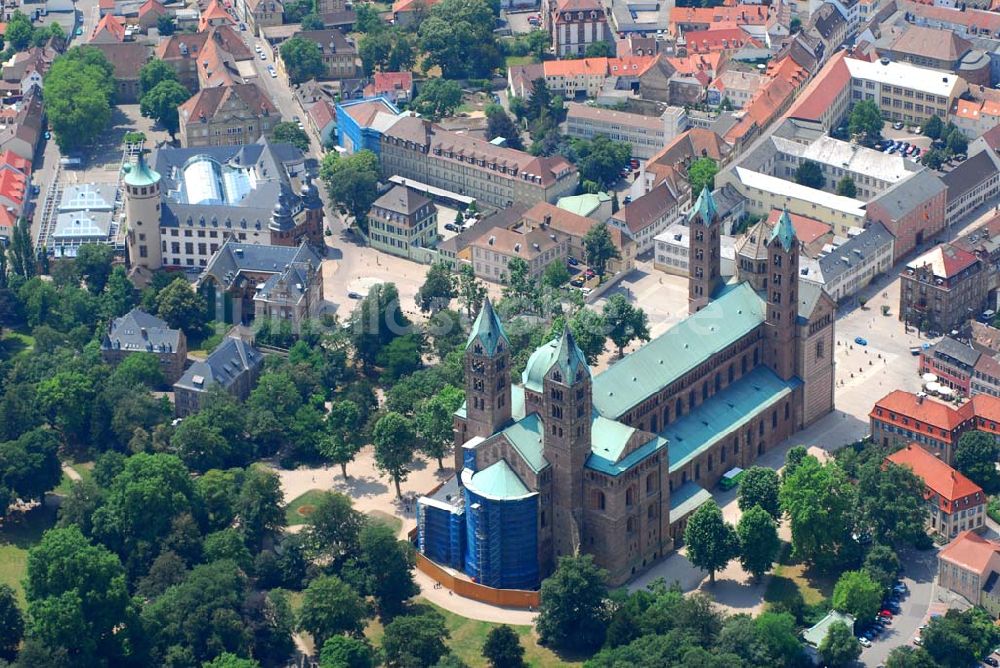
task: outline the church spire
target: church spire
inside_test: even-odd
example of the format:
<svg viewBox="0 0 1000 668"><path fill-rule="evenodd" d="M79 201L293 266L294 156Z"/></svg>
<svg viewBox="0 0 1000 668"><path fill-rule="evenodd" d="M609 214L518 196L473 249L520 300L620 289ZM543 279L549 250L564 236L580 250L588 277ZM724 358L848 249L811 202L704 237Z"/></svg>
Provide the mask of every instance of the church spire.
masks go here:
<svg viewBox="0 0 1000 668"><path fill-rule="evenodd" d="M487 296L480 311L474 323L469 337L467 341L466 349L470 348L476 341L480 343L486 355L493 355L499 342L503 341L509 344L504 330L488 296Z"/></svg>
<svg viewBox="0 0 1000 668"><path fill-rule="evenodd" d="M582 369L589 376L589 369L584 355L577 344L568 325L564 325L563 331L556 348L556 353L554 357L554 363L558 365L567 385L572 385L577 377L578 372Z"/></svg>
<svg viewBox="0 0 1000 668"><path fill-rule="evenodd" d="M769 243L773 243L776 238L779 242L785 252L790 252L794 246L797 238L794 227L786 208L783 211L778 221L772 230Z"/></svg>
<svg viewBox="0 0 1000 668"><path fill-rule="evenodd" d="M707 184L703 188L694 206L688 214L688 223L693 222L695 218L699 218L702 224L708 226L713 224L717 218L718 210L711 191Z"/></svg>

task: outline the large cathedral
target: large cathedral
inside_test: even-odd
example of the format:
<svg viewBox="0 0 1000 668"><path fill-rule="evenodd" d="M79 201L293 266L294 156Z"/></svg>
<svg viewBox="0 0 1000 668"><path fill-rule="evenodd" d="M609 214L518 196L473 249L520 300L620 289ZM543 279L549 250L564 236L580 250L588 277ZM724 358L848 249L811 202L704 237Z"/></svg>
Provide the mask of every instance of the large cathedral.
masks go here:
<svg viewBox="0 0 1000 668"><path fill-rule="evenodd" d="M465 405L455 414L455 477L418 502L418 546L430 561L461 571L481 585L509 589L535 589L552 570L558 556L589 552L615 584L623 583L680 545L689 515L710 498L709 490L732 468L750 466L757 457L833 409L835 303L823 290L798 280L799 244L787 213L770 229L755 228L763 236L752 257L738 258L739 276L727 283L721 279L720 224L712 193L705 189L688 215L690 245L689 317L595 376L569 331L533 352L517 385L510 378L510 343L489 300L476 319L465 350Z"/></svg>

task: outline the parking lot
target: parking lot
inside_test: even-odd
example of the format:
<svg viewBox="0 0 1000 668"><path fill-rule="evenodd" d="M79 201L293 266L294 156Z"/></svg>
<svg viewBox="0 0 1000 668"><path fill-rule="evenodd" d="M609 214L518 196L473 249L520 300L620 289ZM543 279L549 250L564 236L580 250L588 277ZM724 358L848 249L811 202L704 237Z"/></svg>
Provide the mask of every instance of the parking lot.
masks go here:
<svg viewBox="0 0 1000 668"><path fill-rule="evenodd" d="M509 28L513 34L526 34L534 30L540 29L540 21L538 25L532 25L528 20L534 17L540 17L539 9L533 9L522 11L513 11L509 10L501 12L501 20L505 20Z"/></svg>

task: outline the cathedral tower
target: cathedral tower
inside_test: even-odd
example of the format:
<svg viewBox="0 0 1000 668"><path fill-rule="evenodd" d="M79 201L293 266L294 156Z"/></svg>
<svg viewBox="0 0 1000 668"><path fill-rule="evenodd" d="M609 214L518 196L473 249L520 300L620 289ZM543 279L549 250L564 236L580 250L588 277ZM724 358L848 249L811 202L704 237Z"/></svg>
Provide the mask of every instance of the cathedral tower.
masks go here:
<svg viewBox="0 0 1000 668"><path fill-rule="evenodd" d="M768 252L768 266L770 275L766 292L766 313L765 330L767 338L764 351L765 361L776 374L786 381L796 375L798 295L798 275L799 246L794 228L786 209L772 230L767 246Z"/></svg>
<svg viewBox="0 0 1000 668"><path fill-rule="evenodd" d="M689 235L689 314L693 314L706 306L721 283L721 239L717 208L710 190L706 185L688 215Z"/></svg>
<svg viewBox="0 0 1000 668"><path fill-rule="evenodd" d="M162 262L160 224L160 186L161 176L147 165L144 154L140 152L136 165L125 165L123 169L124 199L127 233L126 239L128 263L130 267L140 266L152 270L160 269Z"/></svg>
<svg viewBox="0 0 1000 668"><path fill-rule="evenodd" d="M510 359L509 343L499 319L487 297L470 333L465 350L464 367L466 406L465 433L456 437L455 464L458 473L463 467L460 438L464 441L477 436L487 438L511 421L511 387L509 363Z"/></svg>
<svg viewBox="0 0 1000 668"><path fill-rule="evenodd" d="M544 426L543 443L544 455L552 466L553 476L552 484L553 536L555 557L575 554L580 546L584 503L584 467L591 450L592 387L590 371L582 352L575 342L569 329L566 326L548 361L549 367L543 378L542 421Z"/></svg>

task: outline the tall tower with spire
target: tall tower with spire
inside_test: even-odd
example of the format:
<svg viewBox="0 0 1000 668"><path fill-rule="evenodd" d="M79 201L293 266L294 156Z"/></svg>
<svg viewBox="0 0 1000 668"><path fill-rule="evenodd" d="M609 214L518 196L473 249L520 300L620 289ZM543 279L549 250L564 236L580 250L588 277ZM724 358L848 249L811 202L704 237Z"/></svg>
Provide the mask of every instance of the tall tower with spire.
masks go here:
<svg viewBox="0 0 1000 668"><path fill-rule="evenodd" d="M162 262L160 220L160 204L161 198L160 187L161 175L149 167L144 154L140 152L136 165L128 165L123 166L124 205L127 229L126 243L129 266L140 266L152 270L160 269Z"/></svg>
<svg viewBox="0 0 1000 668"><path fill-rule="evenodd" d="M764 352L765 363L782 379L788 380L796 375L797 343L798 330L797 321L798 307L799 245L791 219L785 209L772 230L767 244L769 279L766 291L766 315L765 324L766 340Z"/></svg>
<svg viewBox="0 0 1000 668"><path fill-rule="evenodd" d="M542 420L544 426L543 451L553 470L552 488L552 530L555 558L576 553L581 543L584 501L584 477L585 464L591 450L592 384L590 371L585 358L567 326L555 344L543 379Z"/></svg>
<svg viewBox="0 0 1000 668"><path fill-rule="evenodd" d="M466 416L464 426L456 425L455 471L461 471L463 467L461 445L467 440L476 436L487 438L511 421L510 345L499 319L490 301L487 297L470 333L465 349L464 368L466 403Z"/></svg>
<svg viewBox="0 0 1000 668"><path fill-rule="evenodd" d="M718 211L710 189L705 185L688 217L689 231L689 314L693 314L706 306L721 283L721 241Z"/></svg>

